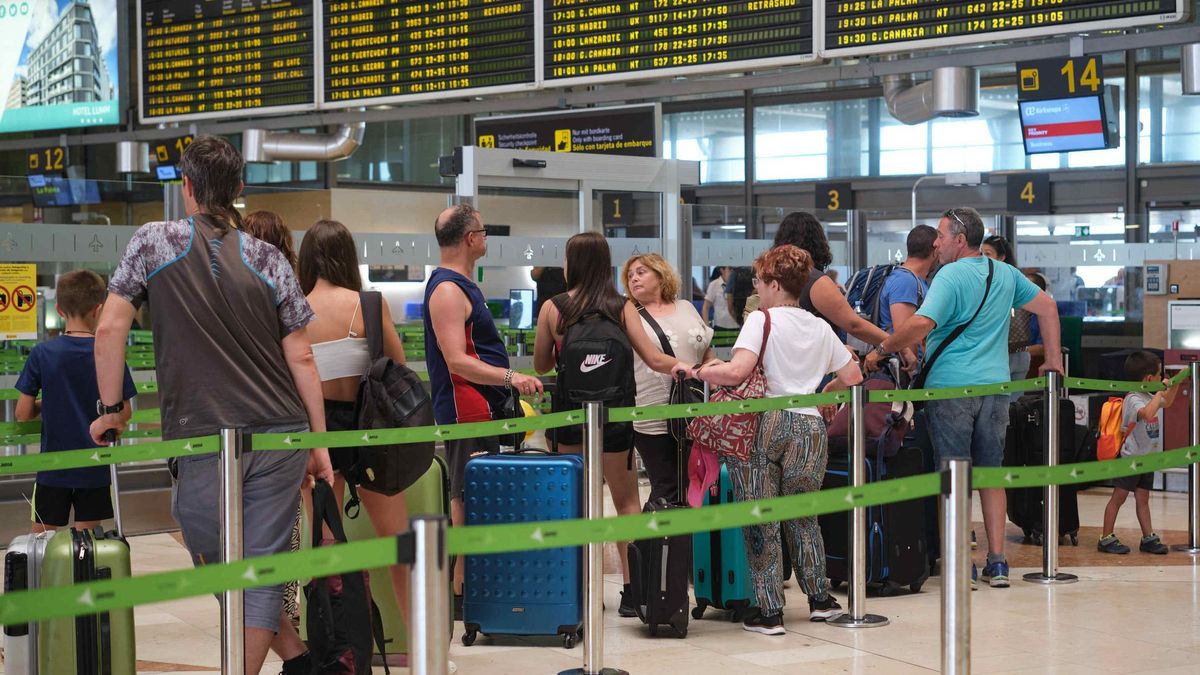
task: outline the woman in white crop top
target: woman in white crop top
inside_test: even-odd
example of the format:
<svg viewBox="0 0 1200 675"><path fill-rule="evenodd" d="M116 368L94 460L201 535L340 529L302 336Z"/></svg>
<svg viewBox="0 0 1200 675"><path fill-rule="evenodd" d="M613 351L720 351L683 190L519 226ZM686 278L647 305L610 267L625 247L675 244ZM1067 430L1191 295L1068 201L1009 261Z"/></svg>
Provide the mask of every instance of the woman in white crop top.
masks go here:
<svg viewBox="0 0 1200 675"><path fill-rule="evenodd" d="M299 275L301 287L317 317L307 326L325 401L326 425L329 431L356 429L355 400L360 380L370 363L359 297L362 286L358 257L352 236L344 225L336 221L320 220L307 231L302 241L299 257ZM408 530L404 493L385 496L360 485L359 496L378 536L395 535ZM393 326L387 302L382 305L384 354L397 363L405 363L403 346ZM343 449L330 449L330 457L335 473L333 489L341 507L346 484L342 472L353 458ZM402 566L393 566L390 570L398 608L407 621L408 614L408 570Z"/></svg>
<svg viewBox="0 0 1200 675"><path fill-rule="evenodd" d="M800 307L798 301L812 269L812 257L804 250L786 243L761 254L754 264L754 285L760 297L762 310L750 313L736 342L730 363L716 361L702 366L696 373L699 378L714 385L740 385L753 371L761 353L768 397L813 394L826 374L837 373L827 390L846 388L863 381L858 365L827 323ZM746 501L820 491L828 458L826 427L816 408L806 407L763 413L757 435L746 462L728 455L725 460L737 500ZM780 526L785 529L798 583L807 595L811 621L823 621L841 613L841 608L829 593L822 536L816 517L812 517L743 528L758 614L743 621L744 630L772 635L784 635ZM763 338L768 313L771 320L765 346Z"/></svg>

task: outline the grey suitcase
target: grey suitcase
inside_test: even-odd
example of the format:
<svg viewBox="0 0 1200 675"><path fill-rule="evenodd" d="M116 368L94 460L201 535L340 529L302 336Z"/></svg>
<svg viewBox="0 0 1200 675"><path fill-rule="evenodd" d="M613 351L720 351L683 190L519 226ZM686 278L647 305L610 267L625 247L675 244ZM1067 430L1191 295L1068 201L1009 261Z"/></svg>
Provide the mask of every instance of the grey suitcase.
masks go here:
<svg viewBox="0 0 1200 675"><path fill-rule="evenodd" d="M47 543L55 533L51 531L47 533L18 535L9 545L4 560L4 593L38 588L40 584L39 577ZM38 671L37 644L39 624L35 623L8 625L3 627L4 663L6 675L35 675Z"/></svg>

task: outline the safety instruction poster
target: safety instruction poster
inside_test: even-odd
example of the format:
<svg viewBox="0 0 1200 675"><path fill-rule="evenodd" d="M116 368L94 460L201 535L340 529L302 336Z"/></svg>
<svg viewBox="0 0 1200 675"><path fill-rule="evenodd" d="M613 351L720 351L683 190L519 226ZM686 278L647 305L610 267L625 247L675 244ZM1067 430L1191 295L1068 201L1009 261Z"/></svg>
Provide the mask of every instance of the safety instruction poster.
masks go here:
<svg viewBox="0 0 1200 675"><path fill-rule="evenodd" d="M0 339L37 339L37 321L36 264L0 264Z"/></svg>

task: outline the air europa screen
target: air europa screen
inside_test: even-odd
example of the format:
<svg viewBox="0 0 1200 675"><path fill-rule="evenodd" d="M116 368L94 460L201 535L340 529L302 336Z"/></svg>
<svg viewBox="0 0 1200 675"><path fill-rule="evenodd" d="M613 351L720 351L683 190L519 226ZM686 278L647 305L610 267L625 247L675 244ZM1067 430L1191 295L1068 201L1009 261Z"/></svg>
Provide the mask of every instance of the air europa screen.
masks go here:
<svg viewBox="0 0 1200 675"><path fill-rule="evenodd" d="M547 82L570 80L628 80L643 76L662 76L666 70L682 74L709 71L748 69L755 63L775 65L812 59L813 49L813 16L811 0L758 0L730 1L682 0L544 0L544 77Z"/></svg>
<svg viewBox="0 0 1200 675"><path fill-rule="evenodd" d="M312 0L241 0L234 2L196 2L192 0L138 0L142 120L190 119L236 115L267 109L294 110L314 107L314 69L313 59L314 21Z"/></svg>
<svg viewBox="0 0 1200 675"><path fill-rule="evenodd" d="M1184 17L1186 0L824 0L825 19L823 55L849 55L896 51L905 47L941 46L1060 33L1085 29L1127 28L1132 26L1177 21Z"/></svg>
<svg viewBox="0 0 1200 675"><path fill-rule="evenodd" d="M406 97L464 90L529 85L535 81L534 1L491 0L438 0L427 2L397 2L393 0L333 0L323 3L325 32L324 101L331 106L350 105L365 101L379 102Z"/></svg>
<svg viewBox="0 0 1200 675"><path fill-rule="evenodd" d="M1102 107L1102 98L1098 96L1049 100L1025 101L1019 103L1026 151L1028 154L1101 149L1106 148L1105 118Z"/></svg>

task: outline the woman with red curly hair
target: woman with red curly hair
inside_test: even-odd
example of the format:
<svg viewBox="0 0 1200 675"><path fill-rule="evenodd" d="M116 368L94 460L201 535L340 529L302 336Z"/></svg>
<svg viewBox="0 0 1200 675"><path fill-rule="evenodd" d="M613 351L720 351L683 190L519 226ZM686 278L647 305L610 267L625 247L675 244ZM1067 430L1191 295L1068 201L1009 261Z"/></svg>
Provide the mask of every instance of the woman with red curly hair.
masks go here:
<svg viewBox="0 0 1200 675"><path fill-rule="evenodd" d="M737 385L749 378L761 356L768 397L813 394L827 373L837 373L827 390L846 388L863 381L859 367L827 323L800 307L799 300L814 264L808 252L793 245L781 245L762 254L755 260L753 283L761 299L760 310L749 314L736 342L729 363L714 360L698 368L697 377L713 385ZM818 491L822 486L828 455L825 423L815 407L764 412L751 453L746 462L727 455L725 459L738 501L746 501ZM816 516L743 528L756 603L761 613L744 621L744 630L771 635L783 635L783 560L779 528L784 526L798 581L808 597L811 621L823 621L841 613L841 607L829 594L823 543Z"/></svg>

